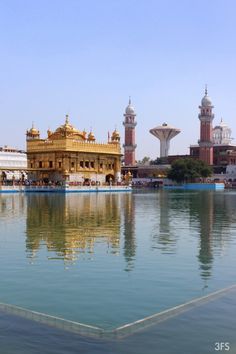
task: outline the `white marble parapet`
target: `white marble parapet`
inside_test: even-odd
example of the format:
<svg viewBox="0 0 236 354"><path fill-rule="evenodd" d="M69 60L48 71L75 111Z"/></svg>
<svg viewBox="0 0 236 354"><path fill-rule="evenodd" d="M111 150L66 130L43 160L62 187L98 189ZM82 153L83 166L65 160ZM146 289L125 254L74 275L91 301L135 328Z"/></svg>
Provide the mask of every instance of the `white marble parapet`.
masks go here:
<svg viewBox="0 0 236 354"><path fill-rule="evenodd" d="M76 193L82 192L80 193L87 192L129 192L133 189L129 186L71 186L67 185L63 186L21 186L15 185L17 186L0 186L0 193L12 193L27 192L25 193L32 192L40 192L65 193L78 192Z"/></svg>
<svg viewBox="0 0 236 354"><path fill-rule="evenodd" d="M47 314L34 311L10 304L0 303L0 310L27 319L45 324L49 326L62 329L73 333L77 333L82 335L96 338L115 339L123 338L151 326L167 320L200 306L224 296L225 295L230 292L235 292L236 288L235 283L233 285L216 291L171 308L133 322L124 325L114 329L107 330L102 328L65 319Z"/></svg>

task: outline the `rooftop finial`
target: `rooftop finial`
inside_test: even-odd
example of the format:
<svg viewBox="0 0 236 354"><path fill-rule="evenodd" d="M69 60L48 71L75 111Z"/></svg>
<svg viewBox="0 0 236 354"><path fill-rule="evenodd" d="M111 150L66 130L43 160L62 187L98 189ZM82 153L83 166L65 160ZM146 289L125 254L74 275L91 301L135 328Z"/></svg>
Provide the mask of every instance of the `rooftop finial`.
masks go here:
<svg viewBox="0 0 236 354"><path fill-rule="evenodd" d="M69 124L69 116L70 115L66 114L66 118L65 123L68 124Z"/></svg>
<svg viewBox="0 0 236 354"><path fill-rule="evenodd" d="M131 96L129 96L129 106L131 103Z"/></svg>
<svg viewBox="0 0 236 354"><path fill-rule="evenodd" d="M205 84L205 95L209 94L208 93L207 84Z"/></svg>

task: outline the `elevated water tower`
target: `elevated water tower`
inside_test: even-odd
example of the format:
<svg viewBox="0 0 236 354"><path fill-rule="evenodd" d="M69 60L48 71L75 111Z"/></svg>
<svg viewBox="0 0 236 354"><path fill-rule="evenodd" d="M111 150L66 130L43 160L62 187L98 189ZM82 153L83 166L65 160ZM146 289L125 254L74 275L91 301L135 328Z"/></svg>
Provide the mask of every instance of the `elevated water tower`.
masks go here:
<svg viewBox="0 0 236 354"><path fill-rule="evenodd" d="M181 132L181 130L173 127L167 124L168 123L164 123L160 126L158 126L150 130L150 133L156 137L160 140L160 157L167 157L168 155L170 143L170 140L175 137L175 136Z"/></svg>

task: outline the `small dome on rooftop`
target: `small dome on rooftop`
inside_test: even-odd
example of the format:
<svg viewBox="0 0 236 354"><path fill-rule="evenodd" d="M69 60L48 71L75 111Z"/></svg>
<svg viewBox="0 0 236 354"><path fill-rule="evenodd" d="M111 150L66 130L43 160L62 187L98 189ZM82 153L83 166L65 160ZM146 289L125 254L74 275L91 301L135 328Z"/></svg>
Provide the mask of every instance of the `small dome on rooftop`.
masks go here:
<svg viewBox="0 0 236 354"><path fill-rule="evenodd" d="M208 96L207 87L205 90L205 94L201 101L201 106L206 107L210 107L212 106L212 102L210 97Z"/></svg>
<svg viewBox="0 0 236 354"><path fill-rule="evenodd" d="M39 130L35 128L34 123L32 123L32 127L26 132L29 133L33 135L38 135L39 134Z"/></svg>
<svg viewBox="0 0 236 354"><path fill-rule="evenodd" d="M95 141L96 140L93 132L91 130L90 133L89 132L87 140L90 141Z"/></svg>
<svg viewBox="0 0 236 354"><path fill-rule="evenodd" d="M133 106L131 104L131 99L129 99L129 103L127 107L126 108L125 113L128 115L135 115L135 110Z"/></svg>

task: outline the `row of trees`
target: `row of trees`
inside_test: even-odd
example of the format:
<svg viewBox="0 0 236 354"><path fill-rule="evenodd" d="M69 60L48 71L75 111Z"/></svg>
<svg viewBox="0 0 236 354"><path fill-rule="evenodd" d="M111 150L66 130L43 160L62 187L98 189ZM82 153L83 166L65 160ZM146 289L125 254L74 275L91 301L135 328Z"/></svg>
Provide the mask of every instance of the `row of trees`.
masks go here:
<svg viewBox="0 0 236 354"><path fill-rule="evenodd" d="M172 164L170 169L167 174L168 178L175 181L179 183L184 182L193 182L197 179L210 177L212 174L212 168L205 163L204 161L188 158L186 159L181 159L175 160Z"/></svg>
<svg viewBox="0 0 236 354"><path fill-rule="evenodd" d="M193 182L197 179L210 177L212 174L212 168L202 161L190 158L181 158L174 161L171 166L167 174L168 178L179 183L186 182ZM155 160L151 160L150 157L145 156L142 160L138 161L139 164L146 165L156 165L161 164L165 162L163 158L158 158Z"/></svg>
<svg viewBox="0 0 236 354"><path fill-rule="evenodd" d="M151 160L151 158L147 156L145 156L142 160L138 160L137 163L141 165L157 165L165 163L167 163L167 158L158 158L158 156L155 160Z"/></svg>

